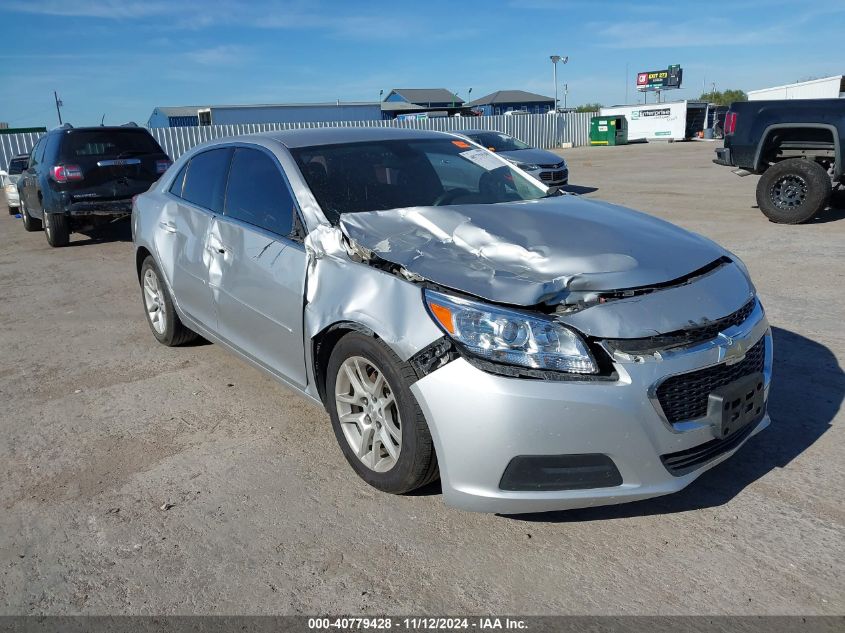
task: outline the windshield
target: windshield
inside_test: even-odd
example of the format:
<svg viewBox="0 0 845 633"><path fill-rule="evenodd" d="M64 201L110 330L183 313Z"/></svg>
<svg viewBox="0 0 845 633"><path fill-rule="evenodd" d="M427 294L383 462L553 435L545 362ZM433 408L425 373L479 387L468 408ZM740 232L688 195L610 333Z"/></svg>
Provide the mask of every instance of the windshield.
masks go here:
<svg viewBox="0 0 845 633"><path fill-rule="evenodd" d="M341 214L418 206L436 206L464 204L487 204L543 198L547 193L546 189L535 184L485 150L476 148L461 139L444 138L427 140L395 140L296 148L291 151L306 181L329 221L336 224Z"/></svg>
<svg viewBox="0 0 845 633"><path fill-rule="evenodd" d="M530 146L515 138L499 132L485 132L479 133L464 134L475 142L493 151L498 152L516 151L520 150L531 149Z"/></svg>
<svg viewBox="0 0 845 633"><path fill-rule="evenodd" d="M162 150L150 134L143 130L121 130L105 129L90 131L74 131L65 135L62 144L62 158L68 160L77 158L94 157L127 157L151 154L163 154Z"/></svg>

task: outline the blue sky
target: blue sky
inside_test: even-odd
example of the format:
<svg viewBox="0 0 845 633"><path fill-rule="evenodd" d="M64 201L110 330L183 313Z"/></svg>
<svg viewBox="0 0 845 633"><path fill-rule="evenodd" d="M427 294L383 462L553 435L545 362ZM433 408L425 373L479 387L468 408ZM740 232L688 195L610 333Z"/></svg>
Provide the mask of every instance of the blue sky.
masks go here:
<svg viewBox="0 0 845 633"><path fill-rule="evenodd" d="M633 87L636 71L661 69L678 62L684 69L684 87L676 98L698 97L704 85L747 90L845 72L845 43L840 32L845 14L845 0L709 0L696 2L523 0L379 2L327 0L296 1L246 0L1 0L2 48L0 52L0 120L16 126L57 125L52 93L56 89L64 102L63 117L76 125L106 123L145 122L156 105L173 105L374 100L394 87L446 87L466 98L468 88L476 98L498 89L521 89L553 95L551 53L570 56L569 65L559 67L559 84L568 83L568 106L588 102L623 103L627 79L629 102L637 98Z"/></svg>

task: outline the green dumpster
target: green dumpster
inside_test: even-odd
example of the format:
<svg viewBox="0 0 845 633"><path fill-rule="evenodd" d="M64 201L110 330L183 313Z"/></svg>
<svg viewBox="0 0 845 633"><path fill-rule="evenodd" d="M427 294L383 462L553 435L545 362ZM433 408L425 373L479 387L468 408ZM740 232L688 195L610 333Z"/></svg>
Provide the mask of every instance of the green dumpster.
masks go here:
<svg viewBox="0 0 845 633"><path fill-rule="evenodd" d="M609 116L595 116L591 118L590 139L590 145L622 145L627 144L627 119L622 115L611 115Z"/></svg>

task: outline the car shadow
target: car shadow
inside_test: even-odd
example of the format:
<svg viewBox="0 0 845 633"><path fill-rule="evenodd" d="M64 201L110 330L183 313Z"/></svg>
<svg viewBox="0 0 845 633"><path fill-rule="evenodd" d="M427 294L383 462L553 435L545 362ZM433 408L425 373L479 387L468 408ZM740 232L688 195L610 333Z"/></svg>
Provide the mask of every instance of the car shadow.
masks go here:
<svg viewBox="0 0 845 633"><path fill-rule="evenodd" d="M571 184L562 186L561 189L566 192L575 194L579 195L591 193L597 191L598 189L597 187L574 185Z"/></svg>
<svg viewBox="0 0 845 633"><path fill-rule="evenodd" d="M113 242L127 242L132 240L130 221L124 220L120 220L102 226L82 231L73 235L82 235L85 239L72 239L67 245L67 247L83 246L94 244Z"/></svg>
<svg viewBox="0 0 845 633"><path fill-rule="evenodd" d="M838 191L832 195L830 205L826 209L808 222L806 224L822 224L841 220L845 218L845 191Z"/></svg>
<svg viewBox="0 0 845 633"><path fill-rule="evenodd" d="M776 468L783 468L813 444L831 425L845 398L845 374L830 349L819 343L798 334L779 328L773 328L774 366L768 409L773 422L770 426L752 438L731 458L707 472L685 489L674 494L628 504L537 514L514 515L507 518L523 521L552 522L578 522L615 519L681 512L724 505L752 483Z"/></svg>

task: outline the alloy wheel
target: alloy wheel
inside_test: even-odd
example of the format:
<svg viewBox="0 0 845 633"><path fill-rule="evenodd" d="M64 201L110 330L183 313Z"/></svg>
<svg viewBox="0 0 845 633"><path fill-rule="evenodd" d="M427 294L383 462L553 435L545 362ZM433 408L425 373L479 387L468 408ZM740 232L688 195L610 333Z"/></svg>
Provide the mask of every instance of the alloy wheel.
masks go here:
<svg viewBox="0 0 845 633"><path fill-rule="evenodd" d="M771 196L772 200L777 207L784 209L790 209L801 206L806 199L807 191L807 182L800 176L793 174L787 174L776 180L771 189Z"/></svg>
<svg viewBox="0 0 845 633"><path fill-rule="evenodd" d="M339 422L345 438L360 461L368 468L376 472L386 472L395 466L401 452L401 422L394 392L383 372L371 361L361 356L353 356L345 360L339 368L335 388L335 399Z"/></svg>
<svg viewBox="0 0 845 633"><path fill-rule="evenodd" d="M163 335L166 330L167 323L166 321L167 317L165 312L163 295L160 283L154 269L148 268L144 275L143 286L143 290L145 305L150 323L157 333Z"/></svg>

